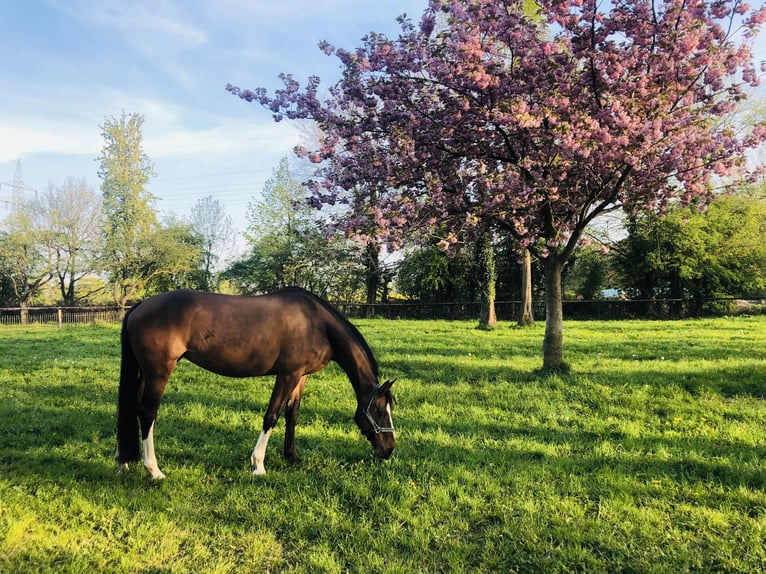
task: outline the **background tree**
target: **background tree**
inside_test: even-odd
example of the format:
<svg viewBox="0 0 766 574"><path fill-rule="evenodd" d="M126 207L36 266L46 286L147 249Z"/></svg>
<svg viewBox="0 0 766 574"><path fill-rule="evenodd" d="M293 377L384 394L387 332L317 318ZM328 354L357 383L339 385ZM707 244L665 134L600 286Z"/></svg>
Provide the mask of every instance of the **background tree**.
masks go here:
<svg viewBox="0 0 766 574"><path fill-rule="evenodd" d="M626 0L618 3L570 0L539 4L536 17L527 17L522 1L466 0L431 0L419 26L402 17L402 32L396 40L372 32L354 52L322 44L321 49L340 58L344 74L323 102L318 98L319 78L311 78L303 90L290 75L282 75L286 87L271 96L264 90L228 89L243 99L258 102L274 111L275 118L309 118L317 121L324 135L318 150L297 150L321 164L313 190L316 202L333 204L350 200L348 191L358 186L377 196L377 236L395 244L418 227L444 225L451 243L459 228L478 223L504 229L541 261L545 275L546 321L542 366L547 370L564 370L561 273L588 225L606 210L619 207L629 212L665 208L674 200L708 202L713 182L744 169L747 149L758 146L766 136L762 123L743 133L715 120L728 115L758 80L752 61L752 38L766 15L766 7L755 11L739 1Z"/></svg>
<svg viewBox="0 0 766 574"><path fill-rule="evenodd" d="M14 190L9 212L5 219L4 226L5 232L0 235L0 269L5 270L7 283L11 287L14 297L21 309L21 323L27 323L29 305L33 297L52 279L54 271L53 263L54 253L52 242L52 233L47 228L34 204L34 200L26 200L21 190Z"/></svg>
<svg viewBox="0 0 766 574"><path fill-rule="evenodd" d="M98 174L102 181L104 220L103 226L104 248L103 265L110 277L115 302L122 307L146 284L144 255L149 246L149 238L159 229L156 213L152 206L152 196L144 189L150 179L155 176L153 165L142 149L142 129L144 117L135 113L127 114L124 110L120 118L107 118L101 129L105 144L99 157L99 169Z"/></svg>
<svg viewBox="0 0 766 574"><path fill-rule="evenodd" d="M533 300L532 260L532 257L529 249L524 249L521 255L521 272L520 285L521 285L519 313L517 319L518 326L526 326L534 323Z"/></svg>
<svg viewBox="0 0 766 574"><path fill-rule="evenodd" d="M61 301L64 305L71 306L103 289L103 285L92 284L83 291L77 290L81 280L97 270L100 251L101 199L93 187L89 186L84 179L69 178L63 185L50 184L46 190L37 196L33 207L49 232L53 268L61 297Z"/></svg>
<svg viewBox="0 0 766 574"><path fill-rule="evenodd" d="M479 329L490 330L496 328L497 322L495 307L497 274L495 256L495 249L492 232L488 230L479 232L475 246L476 260L477 285L481 306L479 325Z"/></svg>
<svg viewBox="0 0 766 574"><path fill-rule="evenodd" d="M151 281L156 281L161 275L171 279L198 266L199 243L190 238L191 231L186 227L172 222L166 227L161 226L152 204L152 197L144 187L154 175L153 166L143 150L141 129L144 119L140 114L128 114L123 111L121 118L108 118L101 129L105 144L99 157L100 167L98 174L102 181L104 221L102 230L104 243L102 263L110 278L115 302L124 308L130 299L139 296Z"/></svg>
<svg viewBox="0 0 766 574"><path fill-rule="evenodd" d="M306 191L302 183L293 177L287 158L283 158L265 185L260 198L249 203L247 212L248 226L244 235L264 263L268 262L270 271L271 281L263 287L265 291L290 285L307 286L314 282L310 276L311 260L314 251L323 242L313 212L306 203Z"/></svg>
<svg viewBox="0 0 766 574"><path fill-rule="evenodd" d="M200 237L202 241L202 265L199 289L206 291L211 291L217 289L217 283L214 279L214 271L220 258L218 253L229 245L233 236L231 217L227 215L225 209L220 202L212 197L208 196L199 200L192 209L190 222L192 227Z"/></svg>
<svg viewBox="0 0 766 574"><path fill-rule="evenodd" d="M5 307L10 307L15 305L17 301L11 280L12 269L9 262L3 252L3 245L7 237L7 232L0 230L0 306Z"/></svg>
<svg viewBox="0 0 766 574"><path fill-rule="evenodd" d="M593 300L602 298L601 292L608 287L614 286L610 282L614 275L611 271L610 259L604 247L591 244L579 246L570 262L564 276L564 290L567 295L582 300Z"/></svg>
<svg viewBox="0 0 766 574"><path fill-rule="evenodd" d="M223 275L241 292L249 294L266 292L292 285L304 287L326 297L347 299L364 286L362 246L349 243L341 234L324 235L322 231L323 223L317 219L317 213L306 203L306 187L292 176L288 160L283 158L266 184L260 198L249 203L247 216L249 224L244 235L251 247L250 255L230 265Z"/></svg>
<svg viewBox="0 0 766 574"><path fill-rule="evenodd" d="M693 312L702 313L709 300L717 298L762 296L766 287L766 246L762 239L766 230L766 202L758 190L743 194L722 196L713 201L703 213L694 207L673 209L663 217L650 213L634 218L628 225L629 235L615 246L614 258L622 277L624 287L630 295L647 301L646 314L653 313L653 301L668 298L675 300L691 299L694 305Z"/></svg>
<svg viewBox="0 0 766 574"><path fill-rule="evenodd" d="M396 281L397 289L401 294L424 302L433 303L473 301L475 296L475 263L473 250L470 246L462 245L449 252L440 249L436 242L423 245L413 245L404 250L403 257L399 264Z"/></svg>
<svg viewBox="0 0 766 574"><path fill-rule="evenodd" d="M534 323L534 303L542 298L544 292L543 273L542 268L538 260L534 259L528 251L520 254L517 241L508 233L502 233L498 234L497 257L497 270L498 275L497 290L498 300L507 301L519 301L520 305L514 318L520 326L530 325Z"/></svg>
<svg viewBox="0 0 766 574"><path fill-rule="evenodd" d="M186 288L201 290L208 280L206 252L207 246L205 238L189 223L171 218L163 222L156 232L149 237L150 245L140 245L143 263L144 291L147 296L175 289Z"/></svg>

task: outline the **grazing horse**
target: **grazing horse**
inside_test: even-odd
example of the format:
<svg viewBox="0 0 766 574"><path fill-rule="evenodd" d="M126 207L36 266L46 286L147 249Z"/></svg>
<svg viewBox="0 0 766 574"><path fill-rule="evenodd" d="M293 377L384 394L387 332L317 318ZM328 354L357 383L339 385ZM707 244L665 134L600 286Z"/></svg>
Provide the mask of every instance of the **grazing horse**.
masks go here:
<svg viewBox="0 0 766 574"><path fill-rule="evenodd" d="M396 445L391 415L391 381L379 384L377 363L369 346L358 330L335 309L316 295L299 288L287 288L270 294L252 297L214 294L183 290L172 291L151 297L132 307L123 320L121 337L122 353L117 415L117 449L115 457L122 471L130 462L139 460L142 445L144 466L154 480L165 478L157 465L153 437L154 422L168 379L180 359L184 358L214 373L232 377L276 375L276 381L251 460L256 475L265 474L264 459L269 437L283 410L286 422L284 456L290 462L297 460L293 435L306 378L334 360L346 373L355 391L357 402L355 421L379 458L388 458ZM142 443L138 442L139 420Z"/></svg>

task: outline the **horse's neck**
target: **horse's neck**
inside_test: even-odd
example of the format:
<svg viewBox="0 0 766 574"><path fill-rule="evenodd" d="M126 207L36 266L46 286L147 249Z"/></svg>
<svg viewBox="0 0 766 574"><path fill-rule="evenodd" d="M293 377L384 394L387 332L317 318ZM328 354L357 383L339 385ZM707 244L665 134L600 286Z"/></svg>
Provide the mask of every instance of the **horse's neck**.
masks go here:
<svg viewBox="0 0 766 574"><path fill-rule="evenodd" d="M369 356L364 346L356 341L348 341L348 344L344 345L335 360L348 376L360 401L363 393L376 385L376 378L373 365Z"/></svg>

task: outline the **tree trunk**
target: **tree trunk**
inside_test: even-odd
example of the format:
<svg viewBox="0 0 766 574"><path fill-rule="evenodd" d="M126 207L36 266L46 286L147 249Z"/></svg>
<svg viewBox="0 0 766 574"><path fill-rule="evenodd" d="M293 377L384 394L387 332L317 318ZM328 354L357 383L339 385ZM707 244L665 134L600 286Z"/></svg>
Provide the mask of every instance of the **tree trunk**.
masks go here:
<svg viewBox="0 0 766 574"><path fill-rule="evenodd" d="M373 305L376 303L377 294L381 277L379 254L378 245L372 242L365 246L365 259L364 257L365 274L366 304L367 304L366 313L367 317L371 317L375 314Z"/></svg>
<svg viewBox="0 0 766 574"><path fill-rule="evenodd" d="M495 309L496 289L496 281L497 277L494 252L491 233L487 230L478 239L476 248L480 288L481 313L478 328L485 330L491 330L497 327L497 321Z"/></svg>
<svg viewBox="0 0 766 574"><path fill-rule="evenodd" d="M531 262L531 255L529 250L525 249L523 255L521 267L522 272L521 277L521 302L518 319L518 326L524 326L534 324L534 319L532 303L532 285Z"/></svg>
<svg viewBox="0 0 766 574"><path fill-rule="evenodd" d="M543 370L549 372L568 372L568 367L563 359L563 307L561 282L563 265L555 256L551 255L544 261L545 283L546 320L545 334L543 346Z"/></svg>
<svg viewBox="0 0 766 574"><path fill-rule="evenodd" d="M29 321L29 306L28 301L24 299L19 301L20 307L20 325L27 325Z"/></svg>

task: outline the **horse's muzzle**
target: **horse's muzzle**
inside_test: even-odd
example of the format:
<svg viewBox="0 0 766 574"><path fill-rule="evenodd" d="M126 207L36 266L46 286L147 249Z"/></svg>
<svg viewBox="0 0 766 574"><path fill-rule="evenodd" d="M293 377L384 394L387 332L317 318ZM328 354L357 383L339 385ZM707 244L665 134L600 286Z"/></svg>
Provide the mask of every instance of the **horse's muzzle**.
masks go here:
<svg viewBox="0 0 766 574"><path fill-rule="evenodd" d="M374 449L374 453L377 458L385 460L390 458L394 450L394 445L388 446L379 445Z"/></svg>

